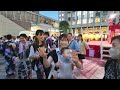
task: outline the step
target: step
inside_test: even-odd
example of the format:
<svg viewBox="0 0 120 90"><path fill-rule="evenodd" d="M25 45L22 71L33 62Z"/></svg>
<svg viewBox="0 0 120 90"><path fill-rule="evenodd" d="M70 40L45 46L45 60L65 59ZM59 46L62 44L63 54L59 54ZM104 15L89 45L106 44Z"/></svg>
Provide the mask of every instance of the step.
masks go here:
<svg viewBox="0 0 120 90"><path fill-rule="evenodd" d="M101 50L104 52L109 52L109 50Z"/></svg>
<svg viewBox="0 0 120 90"><path fill-rule="evenodd" d="M107 48L111 48L111 46L105 46L105 45L101 47L105 48L103 47Z"/></svg>
<svg viewBox="0 0 120 90"><path fill-rule="evenodd" d="M110 57L110 55L107 55L103 54L102 57Z"/></svg>

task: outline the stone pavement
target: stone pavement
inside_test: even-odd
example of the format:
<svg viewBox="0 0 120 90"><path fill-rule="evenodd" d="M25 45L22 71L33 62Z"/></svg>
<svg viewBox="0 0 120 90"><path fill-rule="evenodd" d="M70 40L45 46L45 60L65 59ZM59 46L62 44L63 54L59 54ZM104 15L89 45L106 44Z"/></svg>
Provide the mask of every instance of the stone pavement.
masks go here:
<svg viewBox="0 0 120 90"><path fill-rule="evenodd" d="M5 68L4 64L5 62L4 58L0 58L0 79L5 79Z"/></svg>
<svg viewBox="0 0 120 90"><path fill-rule="evenodd" d="M75 69L74 74L75 78L78 79L102 79L104 75L104 66L106 61L100 61L100 59L96 58L87 58L83 60L83 69L81 70L75 68L74 71Z"/></svg>
<svg viewBox="0 0 120 90"><path fill-rule="evenodd" d="M4 58L0 58L0 79L5 79L6 77L5 66L5 62ZM32 78L32 79L36 79L36 75L34 71L32 71L32 75L33 73Z"/></svg>

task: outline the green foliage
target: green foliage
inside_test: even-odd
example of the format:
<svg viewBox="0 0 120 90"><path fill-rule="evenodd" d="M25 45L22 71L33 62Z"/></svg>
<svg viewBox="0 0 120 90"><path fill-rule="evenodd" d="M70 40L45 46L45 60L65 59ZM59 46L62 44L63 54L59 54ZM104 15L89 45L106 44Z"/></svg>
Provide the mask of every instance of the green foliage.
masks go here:
<svg viewBox="0 0 120 90"><path fill-rule="evenodd" d="M68 22L66 21L61 21L59 25L59 29L64 31L62 32L66 34L70 32L70 30L69 26L70 26Z"/></svg>

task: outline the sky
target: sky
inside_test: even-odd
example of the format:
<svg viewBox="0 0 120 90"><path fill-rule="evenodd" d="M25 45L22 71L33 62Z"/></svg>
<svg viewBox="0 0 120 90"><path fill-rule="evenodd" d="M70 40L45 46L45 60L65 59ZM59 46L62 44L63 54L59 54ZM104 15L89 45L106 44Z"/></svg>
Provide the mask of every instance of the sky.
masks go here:
<svg viewBox="0 0 120 90"><path fill-rule="evenodd" d="M58 11L40 11L39 13L45 16L58 20Z"/></svg>

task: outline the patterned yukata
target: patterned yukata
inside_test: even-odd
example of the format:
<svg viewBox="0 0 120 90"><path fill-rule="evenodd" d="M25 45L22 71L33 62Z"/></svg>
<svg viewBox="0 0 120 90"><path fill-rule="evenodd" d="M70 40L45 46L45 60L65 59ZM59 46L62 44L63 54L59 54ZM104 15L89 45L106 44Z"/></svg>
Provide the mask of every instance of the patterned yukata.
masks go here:
<svg viewBox="0 0 120 90"><path fill-rule="evenodd" d="M26 41L26 43L20 43L19 46L19 55L18 53L19 59L21 61L18 62L17 69L18 73L17 71L17 78L20 79L31 79L32 75L31 63L29 59L28 60L29 52L29 45Z"/></svg>
<svg viewBox="0 0 120 90"><path fill-rule="evenodd" d="M9 44L15 44L13 42L9 40L10 41L5 42L4 45L4 54L6 62L5 64L5 68L7 76L15 75L16 70L15 69L15 58L13 57L16 57L15 49L13 49L12 45Z"/></svg>
<svg viewBox="0 0 120 90"><path fill-rule="evenodd" d="M105 74L103 79L120 79L120 65L116 59L111 59L113 60L109 60L106 62L105 69Z"/></svg>
<svg viewBox="0 0 120 90"><path fill-rule="evenodd" d="M32 70L36 72L37 79L46 79L46 75L44 75L48 73L46 73L47 71L44 66L43 63L43 59L44 58L40 57L37 59L32 59L31 62L32 66ZM29 57L34 57L39 56L38 49L38 48L42 46L37 45L39 46L34 46L34 45L30 47L30 53Z"/></svg>

